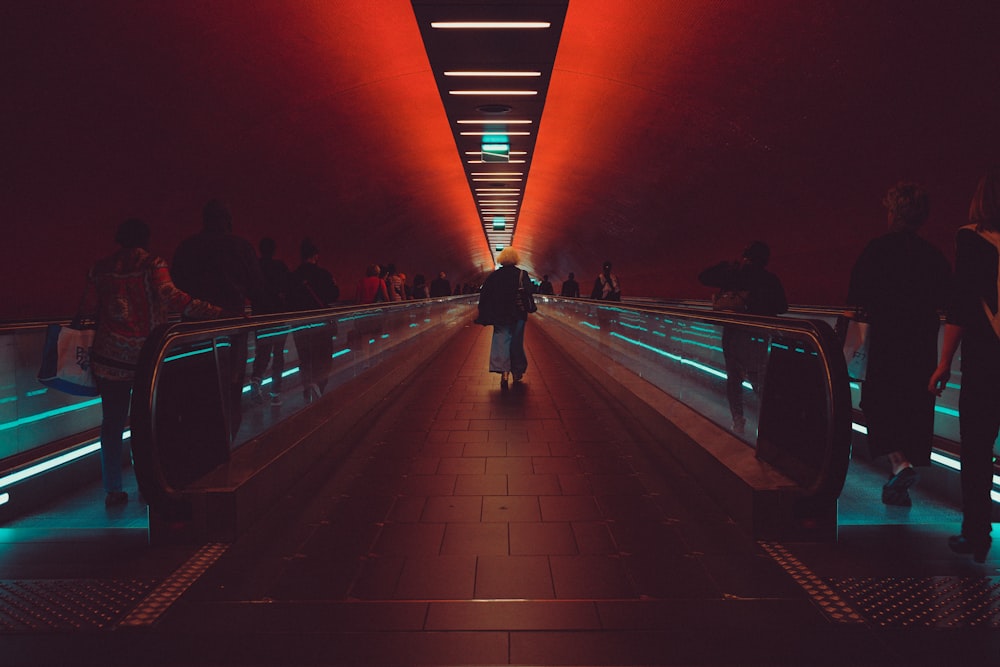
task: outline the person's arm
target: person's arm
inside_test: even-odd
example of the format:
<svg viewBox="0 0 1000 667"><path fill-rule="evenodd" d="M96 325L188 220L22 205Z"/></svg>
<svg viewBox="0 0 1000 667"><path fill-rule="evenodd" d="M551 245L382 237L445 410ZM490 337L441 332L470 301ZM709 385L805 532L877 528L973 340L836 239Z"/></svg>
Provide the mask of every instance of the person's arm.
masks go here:
<svg viewBox="0 0 1000 667"><path fill-rule="evenodd" d="M928 386L928 391L938 396L942 394L950 377L950 372L954 356L961 342L964 332L964 327L946 322L944 331L940 356L938 365L931 377Z"/></svg>

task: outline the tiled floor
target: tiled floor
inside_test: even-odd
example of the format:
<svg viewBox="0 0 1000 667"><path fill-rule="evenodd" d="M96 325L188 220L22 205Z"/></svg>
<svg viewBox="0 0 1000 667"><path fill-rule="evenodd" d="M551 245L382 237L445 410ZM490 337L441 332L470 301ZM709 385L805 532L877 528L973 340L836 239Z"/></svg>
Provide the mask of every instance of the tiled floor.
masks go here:
<svg viewBox="0 0 1000 667"><path fill-rule="evenodd" d="M524 384L502 392L497 376L486 373L490 330L472 326L460 332L441 355L386 401L376 427L364 435L345 464L330 473L320 468L235 544L150 628L91 636L20 637L15 652L1 653L12 664L152 664L165 665L366 664L729 665L952 664L956 651L963 650L962 664L997 664L1000 648L997 632L931 634L911 629L890 635L867 623L838 623L773 554L746 536L681 467L647 452L671 444L652 441L645 430L529 323L527 342L530 366ZM865 534L866 526L854 526L841 545L788 545L823 577L848 567L877 576L893 573L892 543L912 546L924 536L903 526L894 537L877 525L875 539ZM953 565L940 570L944 552L927 546L914 550L916 574L956 574ZM938 516L945 523L955 517L945 507ZM11 638L0 636L0 652Z"/></svg>

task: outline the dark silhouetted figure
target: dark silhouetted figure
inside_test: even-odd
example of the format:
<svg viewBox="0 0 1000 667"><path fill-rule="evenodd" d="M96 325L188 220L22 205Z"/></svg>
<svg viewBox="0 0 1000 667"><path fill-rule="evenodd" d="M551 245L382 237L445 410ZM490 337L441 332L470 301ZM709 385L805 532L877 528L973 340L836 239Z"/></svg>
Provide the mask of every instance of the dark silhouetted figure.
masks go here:
<svg viewBox="0 0 1000 667"><path fill-rule="evenodd" d="M954 288L947 311L947 318L939 363L929 381L929 389L939 395L946 387L954 355L961 344L961 384L959 404L961 451L962 527L960 535L949 537L949 546L955 553L970 554L976 562L984 563L991 544L991 528L994 446L1000 426L1000 301L997 294L1000 281L1000 167L994 167L980 180L970 205L969 225L959 228L956 237Z"/></svg>
<svg viewBox="0 0 1000 667"><path fill-rule="evenodd" d="M520 383L527 368L527 358L524 351L524 331L529 312L533 312L532 285L528 273L516 266L519 256L515 249L507 247L498 254L497 261L501 266L489 276L483 284L479 298L477 323L486 326L494 326L488 371L501 374L501 388L505 390L508 386L508 374L512 375L515 383ZM520 289L524 310L518 308L515 299Z"/></svg>
<svg viewBox="0 0 1000 667"><path fill-rule="evenodd" d="M927 390L927 381L936 367L940 312L945 308L951 279L951 267L942 252L917 234L929 216L929 202L926 190L915 184L901 182L889 190L883 201L888 213L888 232L869 242L854 264L846 302L863 314L871 329L866 378L862 385L860 406L865 414L868 431L867 443L871 456L887 456L891 466L889 478L881 490L884 504L907 506L913 504L907 489L918 480L914 466L929 466L933 435L935 396Z"/></svg>
<svg viewBox="0 0 1000 667"><path fill-rule="evenodd" d="M699 276L699 281L706 286L719 288L715 298L715 309L773 316L787 312L788 307L784 289L779 279L766 269L770 256L770 248L762 241L754 241L748 245L738 260L721 262L704 270ZM727 326L723 330L722 343L727 375L727 395L735 433L743 435L746 423L743 399L743 382L748 379L755 391L760 389L767 360L767 343L751 330L737 326Z"/></svg>
<svg viewBox="0 0 1000 667"><path fill-rule="evenodd" d="M543 278L538 287L538 293L545 295L554 295L554 288L549 278L548 274L544 274Z"/></svg>
<svg viewBox="0 0 1000 667"><path fill-rule="evenodd" d="M430 284L430 296L433 298L450 296L452 295L450 282L447 280L445 272L442 271Z"/></svg>
<svg viewBox="0 0 1000 667"><path fill-rule="evenodd" d="M616 301L621 301L621 291L620 282L618 276L612 272L612 263L606 260L602 266L602 272L596 277L590 298L592 299Z"/></svg>
<svg viewBox="0 0 1000 667"><path fill-rule="evenodd" d="M575 273L570 272L566 281L563 282L561 287L560 296L566 297L579 298L580 296L580 288L579 284L575 279Z"/></svg>
<svg viewBox="0 0 1000 667"><path fill-rule="evenodd" d="M270 404L277 406L282 404L281 395L285 365L284 347L287 337L287 327L281 324L256 330L256 345L251 376L251 386L252 398L257 402L264 402L263 381L265 372L271 364L271 379L269 393ZM259 242L260 257L259 264L264 281L261 298L252 304L254 315L284 312L288 310L287 297L290 286L290 271L284 262L275 258L276 243L273 239L266 237Z"/></svg>
<svg viewBox="0 0 1000 667"><path fill-rule="evenodd" d="M252 243L232 233L232 216L228 207L221 200L213 199L206 203L202 212L203 230L183 241L176 250L171 267L171 274L177 287L197 298L206 300L223 308L227 317L245 317L247 304L261 298L263 290L263 281L257 256ZM227 416L231 437L235 437L242 420L242 395L248 355L248 334L243 333L230 336L231 345L226 356L220 358L220 363L229 367L219 369L227 386Z"/></svg>
<svg viewBox="0 0 1000 667"><path fill-rule="evenodd" d="M418 274L414 277L414 281L412 291L412 298L417 299L424 299L429 298L429 287L423 274Z"/></svg>
<svg viewBox="0 0 1000 667"><path fill-rule="evenodd" d="M92 349L91 361L102 403L103 417L100 430L102 471L106 506L118 506L127 502L128 496L122 489L123 431L128 416L136 366L142 346L153 328L166 323L169 311L179 311L188 319L204 319L218 317L223 309L192 297L173 285L166 261L148 253L150 228L140 219L128 219L118 227L115 238L120 248L110 256L97 262L89 272L86 290L77 319L96 319L97 327Z"/></svg>
<svg viewBox="0 0 1000 667"><path fill-rule="evenodd" d="M307 403L317 400L325 389L332 366L333 337L336 333L334 319L333 324L325 323L321 326L301 328L293 333L298 354L303 387L303 398ZM301 242L300 253L302 261L292 274L292 286L290 290L290 306L297 310L306 311L324 309L339 299L339 289L330 272L319 266L319 249L308 237Z"/></svg>

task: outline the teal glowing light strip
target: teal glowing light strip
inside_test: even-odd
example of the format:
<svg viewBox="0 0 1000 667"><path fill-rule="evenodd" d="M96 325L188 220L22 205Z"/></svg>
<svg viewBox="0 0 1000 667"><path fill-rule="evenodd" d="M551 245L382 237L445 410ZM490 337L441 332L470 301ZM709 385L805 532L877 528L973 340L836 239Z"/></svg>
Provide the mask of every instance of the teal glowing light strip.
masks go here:
<svg viewBox="0 0 1000 667"><path fill-rule="evenodd" d="M714 376L725 379L727 375L723 372L700 363L691 361L641 342L621 335L612 331L613 336L637 346L644 348L671 359L690 366ZM955 470L960 470L960 464L958 460L933 452L930 458L939 464ZM867 428L860 424L852 423L853 430L863 434L867 434ZM1000 491L995 490L991 492L992 501L1000 503ZM995 487L1000 487L1000 476L993 475L993 483ZM752 390L752 385L745 381L742 387ZM796 349L796 351L806 352L804 350Z"/></svg>
<svg viewBox="0 0 1000 667"><path fill-rule="evenodd" d="M674 336L670 338L671 341L685 345L700 347L717 352L723 352L721 347L708 344L693 340L680 338Z"/></svg>
<svg viewBox="0 0 1000 667"><path fill-rule="evenodd" d="M46 460L0 478L0 488L4 488L24 480L38 475L57 467L76 460L100 450L101 445L100 440L72 449L50 459ZM123 437L130 437L130 431L126 431Z"/></svg>
<svg viewBox="0 0 1000 667"><path fill-rule="evenodd" d="M168 362L177 360L193 356L196 356L212 352L214 348L205 348L207 349L196 350L167 357L164 358L164 362Z"/></svg>
<svg viewBox="0 0 1000 667"><path fill-rule="evenodd" d="M0 431L2 431L40 421L63 414L95 406L100 404L100 398L89 400L26 417L2 424L0 424Z"/></svg>

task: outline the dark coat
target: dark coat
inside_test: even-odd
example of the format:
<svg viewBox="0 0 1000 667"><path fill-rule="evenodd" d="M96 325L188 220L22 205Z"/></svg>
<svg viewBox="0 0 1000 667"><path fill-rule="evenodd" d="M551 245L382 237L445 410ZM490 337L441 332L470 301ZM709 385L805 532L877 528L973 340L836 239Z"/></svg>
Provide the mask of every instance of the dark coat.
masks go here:
<svg viewBox="0 0 1000 667"><path fill-rule="evenodd" d="M933 431L933 395L927 391L928 380L937 365L937 350L940 319L939 310L945 307L950 289L951 271L948 261L934 245L910 231L894 231L875 239L866 246L852 270L847 303L863 310L872 328L866 380L862 386L861 407L867 417L869 452L875 456L901 450L914 465L928 465Z"/></svg>
<svg viewBox="0 0 1000 667"><path fill-rule="evenodd" d="M479 315L475 322L484 325L509 324L519 320L527 320L527 314L519 311L515 305L515 296L519 286L523 288L527 299L533 303L531 282L527 272L523 271L515 265L503 266L488 277L482 286L479 303Z"/></svg>
<svg viewBox="0 0 1000 667"><path fill-rule="evenodd" d="M340 292L339 288L328 271L311 262L303 262L291 275L291 287L289 293L289 307L295 310L312 310L324 308L338 300Z"/></svg>

